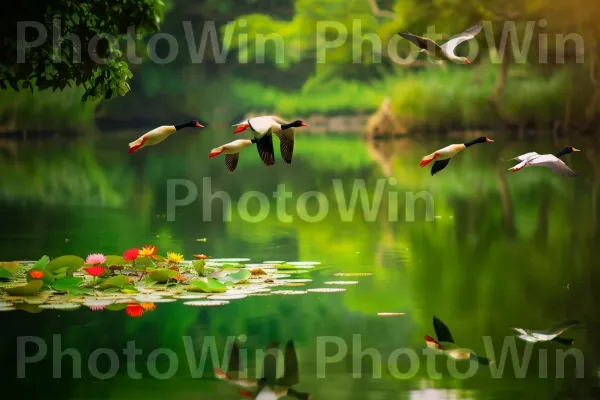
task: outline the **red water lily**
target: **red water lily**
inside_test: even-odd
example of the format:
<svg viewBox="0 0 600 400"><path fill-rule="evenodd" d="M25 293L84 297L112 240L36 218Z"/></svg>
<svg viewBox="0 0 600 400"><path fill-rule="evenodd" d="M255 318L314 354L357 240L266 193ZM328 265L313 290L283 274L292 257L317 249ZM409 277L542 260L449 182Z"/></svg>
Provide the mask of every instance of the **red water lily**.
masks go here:
<svg viewBox="0 0 600 400"><path fill-rule="evenodd" d="M195 258L204 260L210 258L210 257L203 254L194 254L194 256Z"/></svg>
<svg viewBox="0 0 600 400"><path fill-rule="evenodd" d="M139 304L134 302L130 302L127 306L125 312L130 316L135 318L136 317L141 317L145 311L143 306Z"/></svg>
<svg viewBox="0 0 600 400"><path fill-rule="evenodd" d="M97 277L103 274L105 271L104 267L99 265L95 265L84 269L90 276Z"/></svg>
<svg viewBox="0 0 600 400"><path fill-rule="evenodd" d="M126 261L133 261L137 259L139 254L139 249L135 248L131 248L133 249L126 250L123 255L123 259Z"/></svg>
<svg viewBox="0 0 600 400"><path fill-rule="evenodd" d="M29 271L29 275L34 279L39 279L43 278L44 274L45 273L41 270L36 270L38 269Z"/></svg>

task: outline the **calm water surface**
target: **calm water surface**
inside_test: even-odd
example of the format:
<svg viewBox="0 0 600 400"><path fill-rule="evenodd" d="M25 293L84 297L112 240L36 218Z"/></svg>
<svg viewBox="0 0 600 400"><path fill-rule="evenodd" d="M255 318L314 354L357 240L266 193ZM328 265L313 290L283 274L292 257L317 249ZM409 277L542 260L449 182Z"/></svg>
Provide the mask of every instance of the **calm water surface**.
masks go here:
<svg viewBox="0 0 600 400"><path fill-rule="evenodd" d="M0 148L0 215L3 227L0 236L1 259L11 260L96 252L119 254L125 249L153 243L161 252L204 253L216 257L245 257L257 263L268 260L319 261L324 268L312 274L309 287L324 287L324 280L359 280L342 293L311 293L300 296L251 297L213 308L187 307L180 303L158 304L156 310L134 319L122 312L60 311L48 310L35 314L19 311L0 313L0 358L4 387L18 387L28 398L185 399L240 399L234 387L214 379L210 363L193 376L206 338L214 338L221 358L227 338L244 334L252 363L255 349L264 348L270 340L295 341L300 360L301 383L295 389L311 393L314 399L597 399L600 358L599 274L595 249L598 245L597 192L600 175L596 144L543 141L521 143L495 136L496 143L475 146L451 162L447 169L434 177L418 166L421 157L448 143L406 140L368 145L356 138L299 136L293 166L263 167L252 148L242 152L237 172L227 173L223 159L206 159L211 148L228 139L223 132L206 131L200 135L184 133L160 145L128 156L127 145L134 133L73 141L36 144L3 144ZM468 379L453 378L443 357L436 358L437 376L428 372L422 336L433 333L433 314L448 324L457 342L485 356L484 336L488 336L498 364L504 344L511 343L511 325L546 329L566 319L579 319L586 327L567 332L584 358L557 359L558 344L535 345L524 378L516 378L510 355L501 378L492 378L489 368L481 367ZM575 180L564 180L540 168L509 174L504 160L529 151L554 152L573 144L584 152L565 156L565 162L584 176ZM17 340L19 336L37 336L47 344L47 356L25 368L26 379L17 379ZM168 221L169 183L184 179L198 191L196 200L175 210L174 221ZM344 212L353 191L363 183L374 210L365 214L359 197L356 212ZM91 375L88 365L103 347L119 354L112 367L107 355L98 356L98 372L115 376L105 381ZM81 356L81 379L70 355L59 356L67 348L77 349ZM290 194L284 206L272 197L282 184ZM351 278L334 277L335 272L372 273L370 277ZM140 351L134 360L122 354L132 340ZM264 204L242 196L251 191L265 195ZM223 196L231 198L231 214L224 219ZM406 193L429 199L429 210L424 201L406 202ZM520 362L527 349L524 341L515 344ZM416 356L393 357L397 349L410 349ZM323 366L323 357L334 357L338 350L346 355ZM180 183L174 195L181 199L189 193ZM160 347L171 353L156 358L150 354ZM303 193L322 192L320 209L315 198ZM405 316L379 317L379 312L399 312ZM184 338L189 337L195 347L186 350ZM470 365L458 363L458 371L465 373ZM170 379L156 379L156 372L170 375ZM585 377L576 378L578 365ZM36 352L32 344L27 354Z"/></svg>

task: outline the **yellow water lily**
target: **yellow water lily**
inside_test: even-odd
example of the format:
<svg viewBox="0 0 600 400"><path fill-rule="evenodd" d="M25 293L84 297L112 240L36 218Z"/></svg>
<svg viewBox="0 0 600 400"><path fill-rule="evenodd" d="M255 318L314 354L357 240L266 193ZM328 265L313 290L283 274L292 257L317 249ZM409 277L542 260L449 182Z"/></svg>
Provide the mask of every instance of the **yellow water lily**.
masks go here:
<svg viewBox="0 0 600 400"><path fill-rule="evenodd" d="M139 254L137 254L141 257L151 257L155 255L157 250L155 246L143 246L142 249L139 250Z"/></svg>
<svg viewBox="0 0 600 400"><path fill-rule="evenodd" d="M184 261L184 256L178 253L168 252L167 255L167 261L171 263L177 264L183 261Z"/></svg>

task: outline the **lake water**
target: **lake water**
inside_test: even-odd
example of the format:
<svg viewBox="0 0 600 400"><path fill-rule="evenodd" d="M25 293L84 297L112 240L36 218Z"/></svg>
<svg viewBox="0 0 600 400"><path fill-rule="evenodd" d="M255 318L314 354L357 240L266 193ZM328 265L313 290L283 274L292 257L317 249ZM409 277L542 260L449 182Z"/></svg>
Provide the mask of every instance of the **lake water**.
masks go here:
<svg viewBox="0 0 600 400"><path fill-rule="evenodd" d="M207 159L210 149L230 139L225 133L206 130L180 133L158 146L128 155L127 144L136 132L61 142L0 144L0 174L1 260L34 260L43 255L120 254L126 249L152 243L161 253L206 254L216 258L243 257L256 264L269 260L322 262L305 288L344 287L346 292L250 297L219 307L192 307L177 303L161 304L139 318L130 318L126 313L46 310L40 313L0 312L0 364L3 389L16 388L27 398L182 399L240 399L234 387L215 379L210 361L198 369L202 348L213 341L221 359L228 339L241 336L253 366L256 350L265 348L271 340L295 342L300 364L300 382L295 389L312 394L314 399L600 399L598 376L600 363L599 271L595 248L598 244L597 194L600 172L597 155L600 146L585 140L521 142L491 135L497 142L470 147L434 178L418 166L422 156L459 139L433 140L404 140L366 144L355 137L297 136L293 165L284 165L276 148L278 165L264 168L253 148L242 152L237 172L227 173L223 158ZM424 352L424 334L434 335L432 319L435 314L448 325L457 343L497 362L493 369L481 366L462 379L472 365L464 361L449 365L442 355L432 360ZM547 170L531 168L511 175L504 160L529 151L553 153L570 144L584 151L563 158L582 178L562 180ZM565 348L553 342L529 346L513 337L512 325L542 330L568 319L579 319L584 327L563 334L576 340L571 352L563 359ZM18 338L46 346L46 355L25 365L19 355ZM365 211L359 198L354 212L348 208L353 190L360 192L363 186L371 209ZM512 365L529 353L529 364L521 371ZM334 286L323 283L336 280L359 281L354 285ZM132 343L139 352L134 358L123 353ZM339 277L335 273L367 273L371 276ZM36 352L36 345L29 343L24 349L31 358ZM377 316L382 312L405 313L400 316ZM514 343L515 354L502 355ZM71 355L59 356L68 347Z"/></svg>

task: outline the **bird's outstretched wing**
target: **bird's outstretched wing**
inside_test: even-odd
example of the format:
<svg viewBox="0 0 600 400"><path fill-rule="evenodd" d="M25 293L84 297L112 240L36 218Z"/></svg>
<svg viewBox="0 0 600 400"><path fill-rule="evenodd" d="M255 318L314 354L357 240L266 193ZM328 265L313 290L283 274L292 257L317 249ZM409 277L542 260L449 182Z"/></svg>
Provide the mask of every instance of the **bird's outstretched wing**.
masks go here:
<svg viewBox="0 0 600 400"><path fill-rule="evenodd" d="M281 154L286 164L291 164L293 155L294 145L294 132L293 128L289 128L281 131L274 132L277 137L279 138L280 142L280 148Z"/></svg>
<svg viewBox="0 0 600 400"><path fill-rule="evenodd" d="M580 175L570 169L564 162L553 155L543 155L530 160L525 161L532 166L544 166L550 169L555 173L560 176L565 177L576 177Z"/></svg>
<svg viewBox="0 0 600 400"><path fill-rule="evenodd" d="M432 176L436 174L442 170L447 166L450 161L450 159L446 159L446 160L435 161L433 165L431 170L431 174Z"/></svg>
<svg viewBox="0 0 600 400"><path fill-rule="evenodd" d="M484 357L481 357L473 353L470 354L470 359L479 363L479 364L489 366L489 365L494 363L495 362Z"/></svg>
<svg viewBox="0 0 600 400"><path fill-rule="evenodd" d="M293 386L299 383L299 376L297 355L295 349L293 341L289 340L285 348L284 355L284 376L277 381L278 385L289 387Z"/></svg>
<svg viewBox="0 0 600 400"><path fill-rule="evenodd" d="M551 329L550 328L550 333L559 335L561 334L568 329L574 326L579 324L580 322L576 320L568 320L557 325Z"/></svg>
<svg viewBox="0 0 600 400"><path fill-rule="evenodd" d="M536 152L530 152L510 159L505 161L511 161L515 160L520 162L525 161L531 158L540 155Z"/></svg>
<svg viewBox="0 0 600 400"><path fill-rule="evenodd" d="M422 50L426 50L440 56L442 55L442 48L436 43L432 40L428 38L422 36L418 36L405 31L403 31L398 33L401 37L409 41L417 46Z"/></svg>
<svg viewBox="0 0 600 400"><path fill-rule="evenodd" d="M446 42L439 46L448 54L454 54L454 51L458 45L465 41L472 39L483 29L483 25L481 22L477 24L454 36Z"/></svg>
<svg viewBox="0 0 600 400"><path fill-rule="evenodd" d="M226 167L229 172L233 172L236 170L238 163L239 157L239 153L234 153L236 154L229 154L225 155L225 163Z"/></svg>
<svg viewBox="0 0 600 400"><path fill-rule="evenodd" d="M264 164L268 166L275 164L272 135L268 133L262 137L256 140L256 143L259 155Z"/></svg>
<svg viewBox="0 0 600 400"><path fill-rule="evenodd" d="M441 342L454 343L454 340L450 332L448 327L439 319L435 316L434 315L433 320L434 327L438 341Z"/></svg>

